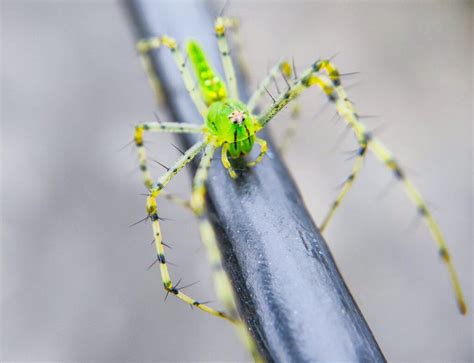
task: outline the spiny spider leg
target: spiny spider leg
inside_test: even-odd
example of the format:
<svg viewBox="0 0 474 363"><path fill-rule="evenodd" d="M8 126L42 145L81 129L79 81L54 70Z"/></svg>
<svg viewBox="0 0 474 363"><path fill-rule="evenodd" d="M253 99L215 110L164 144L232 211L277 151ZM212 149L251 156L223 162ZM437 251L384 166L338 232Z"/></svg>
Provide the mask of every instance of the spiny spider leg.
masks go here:
<svg viewBox="0 0 474 363"><path fill-rule="evenodd" d="M290 121L287 126L279 143L278 148L279 152L284 155L288 149L289 146L294 139L298 125L298 121L300 120L301 114L301 109L299 104L297 104L292 107L290 118Z"/></svg>
<svg viewBox="0 0 474 363"><path fill-rule="evenodd" d="M185 60L175 40L169 36L163 35L164 36L144 39L137 43L137 48L141 55L145 70L150 79L155 92L157 89L159 82L158 78L152 68L149 54L152 49L159 49L162 45L170 49L174 57L177 66L183 79L185 87L201 116L205 117L207 110L207 108L198 89L195 84L186 66Z"/></svg>
<svg viewBox="0 0 474 363"><path fill-rule="evenodd" d="M457 304L461 314L466 314L467 310L459 280L446 244L445 239L437 222L428 208L421 195L410 180L406 177L406 173L402 169L390 150L380 141L368 133L364 125L359 121L359 117L355 112L353 105L347 96L340 79L340 74L337 68L328 60L323 60L315 63L314 67L318 70L322 70L326 72L331 80L337 94L337 98L336 103L343 103L351 114L350 123L348 118L344 118L348 124L352 128L362 147L366 140L368 147L381 162L394 173L397 180L401 181L408 196L416 206L418 211L425 221L433 237L437 244L439 253L443 260L446 264L449 272L453 288L456 296Z"/></svg>
<svg viewBox="0 0 474 363"><path fill-rule="evenodd" d="M162 197L175 204L185 208L186 209L191 210L191 208L190 201L186 199L180 197L174 194L166 192L167 191L162 191L160 194Z"/></svg>
<svg viewBox="0 0 474 363"><path fill-rule="evenodd" d="M295 74L294 64L293 69L289 62L284 60L281 60L271 68L267 75L259 85L256 91L252 95L247 104L250 112L254 111L258 103L267 92L269 87L272 82L277 82L276 78L279 74L286 79ZM284 132L278 148L280 152L285 153L289 144L295 135L296 129L296 122L300 116L300 106L298 103L293 105L291 112L291 121L286 128Z"/></svg>
<svg viewBox="0 0 474 363"><path fill-rule="evenodd" d="M254 141L260 145L260 152L256 159L254 161L247 163L248 168L249 167L253 167L260 163L267 152L268 148L267 143L266 141L260 138L256 137Z"/></svg>
<svg viewBox="0 0 474 363"><path fill-rule="evenodd" d="M225 78L226 76L226 82L229 89L229 97L238 100L239 98L237 81L233 64L230 56L228 43L225 34L226 30L226 26L228 22L225 18L218 17L215 22L214 28L222 63L224 68Z"/></svg>
<svg viewBox="0 0 474 363"><path fill-rule="evenodd" d="M157 257L160 264L160 271L163 284L165 291L172 294L192 306L195 306L204 311L216 316L224 318L232 322L236 322L236 318L214 309L188 296L181 291L172 283L166 262L160 225L156 199L160 193L173 177L201 152L206 146L205 141L199 141L191 147L171 166L170 170L164 174L154 183L150 189L150 195L147 199L146 208L149 216L152 222L153 233L155 242Z"/></svg>
<svg viewBox="0 0 474 363"><path fill-rule="evenodd" d="M144 132L160 132L183 133L203 133L203 127L199 125L181 123L165 122L161 123L157 122L149 122L147 123L142 123L135 126L135 131L134 140L137 148L139 160L139 167L142 173L144 182L147 189L151 189L153 182L152 177L148 169L147 162L147 155L144 143L143 136Z"/></svg>
<svg viewBox="0 0 474 363"><path fill-rule="evenodd" d="M253 113L259 101L261 100L262 96L266 94L268 88L271 83L281 71L288 77L292 76L291 75L291 67L289 63L285 60L281 60L274 65L270 70L267 75L259 85L256 91L252 95L247 103L247 105L249 112Z"/></svg>
<svg viewBox="0 0 474 363"><path fill-rule="evenodd" d="M237 178L237 174L231 164L228 157L229 144L225 142L222 146L221 151L221 161L223 165L228 171L231 178L235 179Z"/></svg>
<svg viewBox="0 0 474 363"><path fill-rule="evenodd" d="M343 184L341 189L337 197L331 206L320 226L320 231L324 232L328 224L332 218L337 208L340 204L347 193L350 189L363 166L363 163L367 149L367 144L361 145L357 153L355 161L352 170L351 174L347 177Z"/></svg>
<svg viewBox="0 0 474 363"><path fill-rule="evenodd" d="M261 129L281 110L292 100L299 96L304 90L314 85L318 86L334 104L338 113L353 130L358 140L361 149L366 148L370 149L382 163L392 170L397 178L402 181L409 197L414 203L426 222L438 246L439 253L447 266L459 309L463 315L468 311L463 296L458 277L453 265L443 236L439 226L411 181L407 179L400 166L391 153L383 144L371 135L360 121L351 103L341 85L338 70L327 61L316 61L311 68L307 69L299 79L295 80L288 90L279 96L275 103L258 118ZM328 71L331 81L324 75L317 73L322 69ZM346 183L352 184L359 169L356 169L356 173ZM333 204L333 208L337 208L338 204Z"/></svg>
<svg viewBox="0 0 474 363"><path fill-rule="evenodd" d="M244 55L243 49L243 45L241 37L239 33L240 26L238 18L232 17L222 17L223 24L226 29L232 29L232 35L231 37L233 49L232 53L238 65L238 68L245 81L250 80L250 73L248 64Z"/></svg>
<svg viewBox="0 0 474 363"><path fill-rule="evenodd" d="M191 205L194 212L198 219L200 235L208 253L208 257L212 270L216 292L220 301L222 301L226 309L227 315L237 327L238 331L252 355L255 361L260 361L260 356L255 344L244 323L239 319L239 315L235 303L233 289L228 277L222 266L222 256L218 244L214 229L206 216L206 207L205 203L206 185L213 156L217 147L210 143L206 147L193 181L193 187L191 201Z"/></svg>

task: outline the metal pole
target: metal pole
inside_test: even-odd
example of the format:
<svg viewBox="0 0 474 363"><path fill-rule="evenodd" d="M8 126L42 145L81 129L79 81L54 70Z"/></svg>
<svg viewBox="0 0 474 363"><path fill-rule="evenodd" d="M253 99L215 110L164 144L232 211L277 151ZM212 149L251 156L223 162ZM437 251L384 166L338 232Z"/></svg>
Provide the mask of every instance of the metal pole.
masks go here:
<svg viewBox="0 0 474 363"><path fill-rule="evenodd" d="M347 361L384 362L385 359L368 326L345 284L326 244L306 209L295 184L274 148L267 133L261 132L260 136L269 141L269 154L262 163L234 181L227 174L220 162L213 162L208 187L208 201L210 217L219 235L225 265L236 290L240 312L250 328L262 353L268 361L286 362ZM213 30L213 17L206 3L198 1L190 2L129 0L123 2L137 39L166 33L181 41L191 37L199 40L206 50L213 65L219 69L220 62ZM154 67L162 82L168 108L175 120L197 123L203 123L186 92L171 56L165 52L153 52ZM249 97L243 79L239 74L240 95L245 100ZM192 142L192 138L184 137L180 139L186 147Z"/></svg>

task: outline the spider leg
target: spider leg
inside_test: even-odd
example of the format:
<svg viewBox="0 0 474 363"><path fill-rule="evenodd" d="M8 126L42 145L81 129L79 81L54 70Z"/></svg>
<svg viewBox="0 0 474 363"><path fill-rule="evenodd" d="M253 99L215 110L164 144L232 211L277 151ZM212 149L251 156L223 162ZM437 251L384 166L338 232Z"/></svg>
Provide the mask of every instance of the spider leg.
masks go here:
<svg viewBox="0 0 474 363"><path fill-rule="evenodd" d="M162 197L173 203L186 209L192 210L191 207L189 200L182 198L174 194L166 192L167 191L162 191L160 194Z"/></svg>
<svg viewBox="0 0 474 363"><path fill-rule="evenodd" d="M236 76L231 57L230 58L229 48L227 40L225 36L227 22L225 18L218 17L215 22L214 28L222 63L223 64L226 81L229 91L229 97L238 100L239 98L237 82Z"/></svg>
<svg viewBox="0 0 474 363"><path fill-rule="evenodd" d="M367 141L369 150L389 169L393 172L397 180L401 181L408 196L415 205L419 213L425 221L437 245L439 253L441 257L447 266L459 309L462 314L466 314L467 310L459 280L446 244L446 242L439 225L428 208L421 195L411 181L407 178L405 173L389 149L380 141L376 138L372 137L366 130L365 126L360 122L358 117L351 102L348 98L340 80L340 73L336 67L328 60L323 60L315 63L314 68L325 71L331 80L338 96L336 102L340 104L340 108L346 107L348 115L353 114L344 119L352 128L361 145L361 141Z"/></svg>
<svg viewBox="0 0 474 363"><path fill-rule="evenodd" d="M233 179L236 179L237 178L237 174L231 165L231 164L228 158L228 151L229 145L228 143L224 143L222 146L221 153L221 161L223 165L228 171L230 175Z"/></svg>
<svg viewBox="0 0 474 363"><path fill-rule="evenodd" d="M212 160L216 147L211 144L207 145L193 181L193 187L191 201L191 205L194 212L198 219L199 227L201 238L207 250L208 256L212 269L216 291L218 297L225 307L227 312L227 318L232 320L235 324L241 337L245 342L255 361L260 361L261 358L256 347L255 343L248 330L244 322L241 321L235 303L233 289L227 274L223 268L222 263L222 257L214 230L209 220L206 216L206 207L205 203L206 185Z"/></svg>
<svg viewBox="0 0 474 363"><path fill-rule="evenodd" d="M154 183L150 189L150 196L147 197L146 209L148 215L152 222L153 233L157 256L157 259L160 264L160 270L163 286L166 292L174 295L188 304L196 307L215 316L224 318L232 322L236 322L236 318L230 316L223 312L218 311L204 304L185 294L174 285L171 279L166 262L161 230L159 221L160 219L157 206L156 199L165 186L169 183L176 174L180 171L206 147L206 144L203 140L195 144L184 153L171 167L167 172L160 177L156 183Z"/></svg>
<svg viewBox="0 0 474 363"><path fill-rule="evenodd" d="M427 224L430 231L438 247L439 252L444 262L446 263L460 312L465 315L467 309L458 278L440 228L421 196L410 180L406 176L399 164L388 149L377 139L372 136L361 122L352 104L341 85L339 71L328 61L316 61L311 68L307 69L299 79L295 80L285 92L278 97L275 103L264 112L258 119L261 129L292 100L299 96L304 90L314 85L318 86L326 95L331 103L333 102L338 113L352 129L359 142L361 148L365 146L385 165L395 174L396 178L402 182L409 197L414 203ZM329 77L320 73L321 70L328 72ZM347 186L352 185L353 179ZM360 162L358 158L355 163ZM356 173L352 179L358 174Z"/></svg>
<svg viewBox="0 0 474 363"><path fill-rule="evenodd" d="M245 81L250 81L250 72L248 64L245 59L242 40L239 33L240 26L238 18L232 17L222 17L223 22L226 29L232 29L232 35L231 39L233 48L234 59L237 61L238 67Z"/></svg>
<svg viewBox="0 0 474 363"><path fill-rule="evenodd" d="M320 226L320 231L324 232L328 224L331 220L336 210L341 203L343 199L352 186L356 178L362 169L363 163L367 149L367 144L360 146L352 170L351 174L347 177L343 184L338 196L332 204L324 219Z"/></svg>
<svg viewBox="0 0 474 363"><path fill-rule="evenodd" d="M135 130L134 141L138 151L139 163L139 167L142 173L145 186L148 190L152 187L153 181L152 177L148 169L147 162L147 156L143 138L144 132L160 132L183 133L203 133L203 126L191 124L168 122L158 123L160 122L149 122L147 123L142 123L135 126Z"/></svg>
<svg viewBox="0 0 474 363"><path fill-rule="evenodd" d="M290 77L292 72L290 64L286 60L281 60L274 65L270 70L267 75L262 81L255 92L252 95L247 103L247 107L250 113L253 113L258 103L266 93L272 81L273 82L280 73L284 74L285 76Z"/></svg>
<svg viewBox="0 0 474 363"><path fill-rule="evenodd" d="M260 84L257 89L253 94L247 104L249 112L253 112L257 106L263 95L267 94L269 88L272 82L274 82L278 90L277 76L280 75L285 78L286 82L293 75L295 71L292 67L289 62L285 60L281 60L271 68L268 74ZM291 119L283 134L283 136L278 147L279 151L283 153L287 150L288 146L294 137L297 126L297 122L300 117L300 107L299 103L295 103L291 111Z"/></svg>
<svg viewBox="0 0 474 363"><path fill-rule="evenodd" d="M287 126L283 134L281 141L279 142L278 149L281 154L285 154L289 146L294 139L295 134L299 124L300 116L300 107L299 103L294 105L291 111L290 121Z"/></svg>
<svg viewBox="0 0 474 363"><path fill-rule="evenodd" d="M162 46L168 47L173 55L177 66L183 79L185 87L201 116L205 117L207 110L206 106L186 66L186 62L175 40L169 36L163 35L164 36L140 40L137 44L137 48L142 58L143 65L152 85L152 87L158 95L161 89L158 77L153 70L149 53L154 49L158 49Z"/></svg>
<svg viewBox="0 0 474 363"><path fill-rule="evenodd" d="M247 163L248 168L249 167L253 167L262 161L263 158L267 152L268 149L266 141L260 138L256 137L254 141L260 145L260 152L258 156L254 161Z"/></svg>

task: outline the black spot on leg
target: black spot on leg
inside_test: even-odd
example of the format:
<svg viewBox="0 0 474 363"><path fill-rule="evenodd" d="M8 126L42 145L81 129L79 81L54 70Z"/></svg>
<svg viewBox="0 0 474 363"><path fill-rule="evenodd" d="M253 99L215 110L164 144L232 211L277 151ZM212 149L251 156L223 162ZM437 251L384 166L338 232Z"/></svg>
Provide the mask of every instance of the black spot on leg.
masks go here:
<svg viewBox="0 0 474 363"><path fill-rule="evenodd" d="M311 77L310 76L309 74L308 76L304 77L301 81L302 85L307 88L308 86L309 88L310 83L309 81Z"/></svg>
<svg viewBox="0 0 474 363"><path fill-rule="evenodd" d="M428 211L426 207L427 206L421 205L419 206L418 207L418 213L422 216L426 216L428 213Z"/></svg>
<svg viewBox="0 0 474 363"><path fill-rule="evenodd" d="M329 101L334 102L337 100L337 96L334 92L328 95L328 97Z"/></svg>
<svg viewBox="0 0 474 363"><path fill-rule="evenodd" d="M162 264L166 264L166 260L164 254L158 254L157 259L158 257L158 261Z"/></svg>
<svg viewBox="0 0 474 363"><path fill-rule="evenodd" d="M144 172L145 171L147 170L147 166L145 164L141 164L143 165L140 165L140 170Z"/></svg>
<svg viewBox="0 0 474 363"><path fill-rule="evenodd" d="M159 219L159 217L157 213L154 213L150 215L150 218L152 222L160 220Z"/></svg>
<svg viewBox="0 0 474 363"><path fill-rule="evenodd" d="M358 156L362 156L366 153L367 147L365 144L364 146L360 147L358 152Z"/></svg>
<svg viewBox="0 0 474 363"><path fill-rule="evenodd" d="M367 131L368 132L365 132L363 136L365 143L367 143L372 140L372 133Z"/></svg>
<svg viewBox="0 0 474 363"><path fill-rule="evenodd" d="M402 170L397 166L395 166L394 170L394 174L396 177L396 178L400 180L404 178L404 174Z"/></svg>
<svg viewBox="0 0 474 363"><path fill-rule="evenodd" d="M440 253L441 258L447 262L450 260L450 257L448 252L446 248L445 247L441 247L439 250L439 255Z"/></svg>
<svg viewBox="0 0 474 363"><path fill-rule="evenodd" d="M317 61L313 64L313 68L312 66L314 72L319 72L321 68L322 64L322 62L321 61Z"/></svg>

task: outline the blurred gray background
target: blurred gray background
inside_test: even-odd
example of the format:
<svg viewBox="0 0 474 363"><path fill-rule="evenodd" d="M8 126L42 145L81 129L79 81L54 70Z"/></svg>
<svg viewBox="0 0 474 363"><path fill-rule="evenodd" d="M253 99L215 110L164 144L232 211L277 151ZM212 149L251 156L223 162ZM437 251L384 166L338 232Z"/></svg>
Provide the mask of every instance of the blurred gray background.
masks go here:
<svg viewBox="0 0 474 363"><path fill-rule="evenodd" d="M1 361L244 361L249 359L231 325L190 308L171 296L165 303L158 269L145 270L154 258L149 225L127 226L144 216L144 191L132 147L119 151L132 137L133 123L154 119L155 104L134 49L133 39L120 4L110 1L1 1L1 28L2 212L1 261ZM225 13L241 18L241 33L255 88L268 66L282 56L293 57L299 70L316 59L340 52L334 60L343 72L362 72L344 80L360 114L380 115L366 121L394 152L429 202L446 235L471 312L473 308L472 289L472 64L472 2L248 2L232 1ZM425 225L416 218L416 211L390 173L370 156L361 175L325 235L346 281L389 361L472 362L472 311L466 318L458 315L447 274ZM338 144L345 127L319 92L313 89L304 95L301 126L286 159L315 220L319 222L337 193L337 186L350 173L351 163L344 152L357 147L351 134ZM179 267L171 267L172 273L188 282L201 281L188 292L201 299L214 299L209 270L192 215L164 201L162 214L174 219L163 226L166 239L174 248L167 255ZM151 155L165 164L177 158L172 138L162 134L153 139ZM170 190L186 197L190 191L189 175L185 172L170 184ZM282 132L289 111L271 124L277 138ZM179 12L169 15L179 21Z"/></svg>

